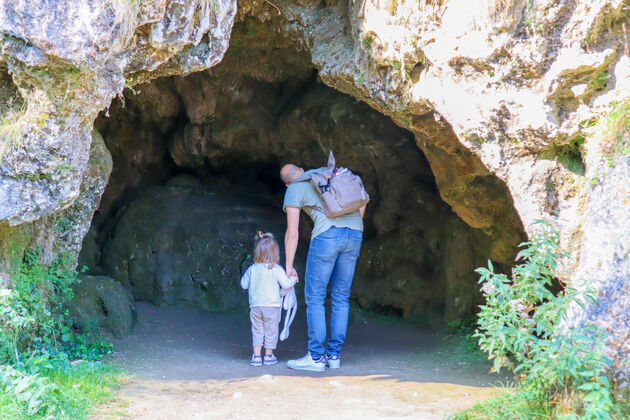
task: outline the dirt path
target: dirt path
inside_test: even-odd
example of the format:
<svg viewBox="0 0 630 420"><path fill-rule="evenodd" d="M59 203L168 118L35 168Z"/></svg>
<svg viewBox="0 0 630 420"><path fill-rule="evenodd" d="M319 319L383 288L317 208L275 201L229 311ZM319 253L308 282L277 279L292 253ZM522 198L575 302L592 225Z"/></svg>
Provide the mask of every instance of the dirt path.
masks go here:
<svg viewBox="0 0 630 420"><path fill-rule="evenodd" d="M214 314L188 308L158 307L144 303L138 303L138 325L133 336L115 342L117 352L108 360L129 370L131 378L122 391L125 409L130 418L147 419L363 419L392 418L441 419L495 393L488 385L504 378L487 374L489 366L478 354L465 352L457 338L445 339L430 332L394 321L390 318L367 315L355 316L350 325L340 370L317 373L293 371L286 367L285 360L305 354L306 328L304 318L296 318L287 341L280 343L276 354L282 362L275 366L256 368L248 366L250 334L247 314ZM102 413L111 412L116 407L108 407Z"/></svg>

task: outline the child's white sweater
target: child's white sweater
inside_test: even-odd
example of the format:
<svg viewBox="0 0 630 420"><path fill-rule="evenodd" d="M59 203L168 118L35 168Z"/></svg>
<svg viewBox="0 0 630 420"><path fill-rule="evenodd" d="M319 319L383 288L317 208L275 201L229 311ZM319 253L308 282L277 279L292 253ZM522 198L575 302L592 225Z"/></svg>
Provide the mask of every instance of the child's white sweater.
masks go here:
<svg viewBox="0 0 630 420"><path fill-rule="evenodd" d="M249 301L250 307L260 306L281 307L280 288L288 289L294 285L295 281L293 278L289 279L286 274L283 268L278 265L274 265L270 270L267 263L256 263L249 267L241 279L240 283L243 289L249 289Z"/></svg>

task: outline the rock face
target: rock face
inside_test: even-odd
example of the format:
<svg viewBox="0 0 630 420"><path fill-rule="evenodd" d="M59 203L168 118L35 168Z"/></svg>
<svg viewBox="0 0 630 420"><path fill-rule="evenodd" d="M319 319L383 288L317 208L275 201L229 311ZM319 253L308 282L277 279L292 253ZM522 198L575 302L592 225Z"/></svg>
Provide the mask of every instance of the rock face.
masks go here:
<svg viewBox="0 0 630 420"><path fill-rule="evenodd" d="M9 129L3 126L1 139L18 138L22 146L8 149L0 166L0 236L3 253L2 274L4 282L24 246L44 244L48 254L58 252L50 235L58 215L77 201L88 170L93 121L124 87L160 76L182 74L207 68L221 61L235 20L237 24L225 68L268 83L286 81L315 67L322 82L365 102L411 132L430 163L442 198L470 226L483 231L497 247L489 251L494 258L506 258L521 226L512 219L515 208L526 232L531 233L536 219L549 218L561 229L563 242L575 258L566 262L557 275L570 282L585 280L601 290L599 306L576 310L575 319L592 319L628 331L630 325L624 311L630 274L625 253L628 226L613 215L629 214L623 186L628 142L627 105L630 94L630 58L627 29L630 19L624 0L512 2L459 0L408 2L385 1L337 2L244 0L236 13L235 1L173 0L161 2L75 1L72 5L43 1L7 1L0 3L0 88L16 100L0 102L2 113L18 113ZM200 148L209 132L193 126L185 128L170 150L175 162L190 168L202 159L213 159L215 151ZM209 112L195 113L190 103L183 102L190 123L199 125ZM201 87L194 93L211 109L215 92ZM84 217L69 220L69 227L87 223ZM223 127L224 139L231 141L230 131ZM611 348L629 352L616 341ZM179 89L192 89L183 82Z"/></svg>
<svg viewBox="0 0 630 420"><path fill-rule="evenodd" d="M0 3L0 70L3 89L15 92L24 108L11 114L12 129L8 136L4 128L0 136L5 155L0 164L0 222L12 226L35 224L30 228L4 229L13 231L6 236L31 236L26 230L46 232L51 224L48 220L72 205L80 195L82 179L88 173L93 124L96 117L126 85L133 81L131 73L156 71L162 74L179 74L208 67L220 61L227 47L237 3L231 0L184 2L138 2L81 0L68 4L44 1L6 1ZM68 226L86 225L87 219L68 220ZM5 281L12 268L5 265L1 270ZM4 116L10 104L4 103L0 113ZM21 147L4 147L9 142L19 143ZM96 208L97 202L91 205L92 213Z"/></svg>
<svg viewBox="0 0 630 420"><path fill-rule="evenodd" d="M2 262L0 270L0 284L10 282L10 272L20 266L24 250L38 248L42 250L41 254L45 262L55 255L67 252L73 255L78 255L84 237L89 228L90 221L94 212L98 206L112 167L112 161L111 156L98 132L93 131L87 170L83 175L78 198L68 207L56 213L42 217L39 221L25 223L12 227L6 222L0 222L0 257Z"/></svg>
<svg viewBox="0 0 630 420"><path fill-rule="evenodd" d="M247 294L241 289L238 281L249 265L253 263L251 254L254 235L257 230L271 231L280 236L282 231L280 215L255 205L244 196L227 196L226 192L209 191L198 182L175 177L167 186L150 188L141 191L121 215L112 234L112 239L105 244L103 259L104 270L131 291L136 299L149 301L156 304L187 304L214 311L222 311L247 306Z"/></svg>

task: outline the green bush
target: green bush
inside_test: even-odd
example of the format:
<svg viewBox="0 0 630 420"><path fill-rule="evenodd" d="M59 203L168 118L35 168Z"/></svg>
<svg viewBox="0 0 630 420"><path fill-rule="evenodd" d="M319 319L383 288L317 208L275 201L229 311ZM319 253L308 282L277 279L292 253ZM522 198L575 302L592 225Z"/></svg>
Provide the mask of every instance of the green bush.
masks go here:
<svg viewBox="0 0 630 420"><path fill-rule="evenodd" d="M120 373L112 368L103 366L98 362L86 362L80 364L63 366L50 364L47 368L40 367L38 373L31 373L8 366L0 366L0 419L34 418L76 419L86 418L95 403L102 403L112 399L112 391L118 387Z"/></svg>
<svg viewBox="0 0 630 420"><path fill-rule="evenodd" d="M534 235L517 257L522 262L513 269L511 277L495 272L490 261L488 267L475 270L481 275L479 282L486 301L478 315L478 329L475 335L479 340L479 346L493 360L495 372L506 366L514 372L517 390L456 415L457 419L486 418L545 418L549 417L607 419L616 409L606 372L611 362L601 351L604 337L594 325L585 325L580 328L567 328L566 310L573 305L583 305L594 298L591 292L578 293L568 286L557 295L550 291L554 271L562 254L559 250L559 234L549 223L540 222L541 233Z"/></svg>
<svg viewBox="0 0 630 420"><path fill-rule="evenodd" d="M68 258L64 256L56 260L46 269L42 264L36 251L26 251L20 272L12 285L14 289L5 289L0 292L0 362L16 364L20 361L20 354L43 351L60 351L60 342L67 342L71 340L71 324L63 305L72 298L71 284L78 282L76 275L69 268Z"/></svg>
<svg viewBox="0 0 630 420"><path fill-rule="evenodd" d="M0 289L0 418L47 417L65 417L72 411L75 417L86 417L89 405L90 392L79 398L69 397L74 393L63 386L64 380L76 388L81 387L81 381L93 376L98 378L102 369L97 362L103 355L112 351L112 345L102 340L89 340L83 336L74 334L66 306L73 296L72 285L79 281L69 256L64 254L47 266L42 265L38 251L26 251L20 271L14 278L10 289ZM78 359L86 361L78 365L70 362ZM84 407L78 410L72 407Z"/></svg>

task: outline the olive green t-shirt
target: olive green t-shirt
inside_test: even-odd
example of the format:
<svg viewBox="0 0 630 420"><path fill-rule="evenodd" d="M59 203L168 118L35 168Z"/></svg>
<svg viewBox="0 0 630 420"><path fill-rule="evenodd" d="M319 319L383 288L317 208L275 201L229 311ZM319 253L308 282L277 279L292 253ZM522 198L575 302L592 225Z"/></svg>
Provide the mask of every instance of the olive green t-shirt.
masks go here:
<svg viewBox="0 0 630 420"><path fill-rule="evenodd" d="M310 181L303 181L288 185L284 198L283 209L286 213L286 207L295 207L300 208L305 211L314 222L314 227L311 235L311 239L333 227L348 228L359 231L363 231L363 222L359 211L333 218L327 217L323 210L323 202Z"/></svg>

